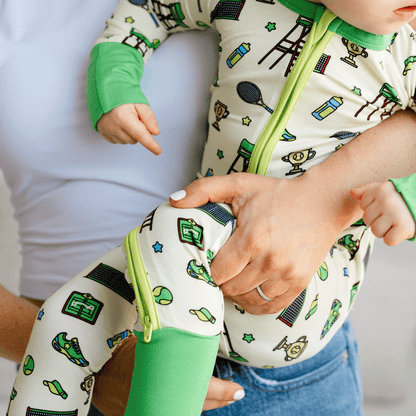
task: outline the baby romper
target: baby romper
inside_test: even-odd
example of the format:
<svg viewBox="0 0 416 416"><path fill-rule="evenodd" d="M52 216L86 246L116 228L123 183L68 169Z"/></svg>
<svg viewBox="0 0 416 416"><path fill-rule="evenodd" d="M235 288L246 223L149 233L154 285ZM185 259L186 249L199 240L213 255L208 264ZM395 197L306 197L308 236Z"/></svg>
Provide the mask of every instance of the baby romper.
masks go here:
<svg viewBox="0 0 416 416"><path fill-rule="evenodd" d="M390 115L400 107L414 106L414 77L408 77L415 53L414 34L406 27L395 37L366 34L346 24L319 5L300 0L275 2L241 1L154 3L121 1L103 36L92 52L89 99L93 123L104 113L121 103L136 102L143 62L167 35L169 31L213 26L222 34L221 55L218 79L213 88L212 110L209 116L210 129L201 170L207 175L246 171L278 177L295 177L326 158L342 145ZM235 225L230 213L219 215L218 210L229 211L225 205L213 204L196 210L177 210L165 205L150 213L143 226L126 236L124 247L128 260L128 277L134 288L140 320L134 329L139 340L133 384L127 415L143 408L145 414L159 414L179 408L178 414L196 414L200 412L219 343L219 355L252 366L269 368L288 365L310 357L323 348L345 319L363 278L373 239L372 235L362 222L353 225L341 234L310 284L289 307L277 314L255 317L229 302L225 302L223 310L221 293L209 277L209 261L231 233ZM175 384L175 376L178 384L188 377L197 387L197 394L190 388L179 389L188 395L166 399L167 387ZM162 361L173 338L179 340L175 345L180 364L175 367L172 356ZM198 345L206 345L198 350L207 362L201 363L194 355ZM91 376L107 360L103 358L85 377ZM403 40L407 47L394 48L395 39ZM16 383L16 406L23 374ZM196 371L185 373L186 362L191 363ZM163 341L166 337L167 343L155 356L154 352ZM129 75L124 78L116 71L120 67ZM187 350L190 337L197 344ZM113 258L102 264L112 267ZM156 380L168 380L166 387ZM117 260L121 272L123 260ZM77 409L78 414L85 414L83 409Z"/></svg>

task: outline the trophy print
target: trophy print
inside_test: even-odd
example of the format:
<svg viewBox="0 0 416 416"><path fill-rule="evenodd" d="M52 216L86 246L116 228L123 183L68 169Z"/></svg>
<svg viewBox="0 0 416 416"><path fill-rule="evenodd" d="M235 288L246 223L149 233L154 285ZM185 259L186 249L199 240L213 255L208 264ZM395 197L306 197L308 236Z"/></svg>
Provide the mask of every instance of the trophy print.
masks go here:
<svg viewBox="0 0 416 416"><path fill-rule="evenodd" d="M287 336L285 336L280 342L273 350L274 351L282 349L286 350L286 354L285 361L291 361L298 358L302 354L306 347L308 343L306 336L302 336L298 338L298 340L292 343L288 344L287 341Z"/></svg>
<svg viewBox="0 0 416 416"><path fill-rule="evenodd" d="M362 47L350 41L345 38L342 38L342 42L346 47L348 51L349 56L340 58L341 60L342 61L346 63L355 68L358 68L354 60L356 57L360 56L364 58L368 58L368 52Z"/></svg>
<svg viewBox="0 0 416 416"><path fill-rule="evenodd" d="M212 125L216 130L220 131L219 125L219 121L228 117L229 113L227 105L223 104L221 101L217 100L214 106L214 108L216 120Z"/></svg>
<svg viewBox="0 0 416 416"><path fill-rule="evenodd" d="M291 175L300 173L304 173L306 171L299 167L307 161L315 157L316 153L313 149L307 149L302 151L292 152L282 158L283 161L291 163L291 164L294 167L284 175Z"/></svg>

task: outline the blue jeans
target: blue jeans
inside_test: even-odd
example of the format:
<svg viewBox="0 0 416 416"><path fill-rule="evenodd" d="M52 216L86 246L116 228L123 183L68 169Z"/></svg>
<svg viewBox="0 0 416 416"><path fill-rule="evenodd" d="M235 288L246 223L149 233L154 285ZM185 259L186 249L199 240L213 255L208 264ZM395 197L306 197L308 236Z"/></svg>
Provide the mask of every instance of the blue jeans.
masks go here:
<svg viewBox="0 0 416 416"><path fill-rule="evenodd" d="M203 416L229 416L233 415L268 416L289 416L294 415L303 416L354 416L363 415L363 404L361 371L357 346L350 321L348 319L338 332L323 350L312 358L287 367L272 369L262 369L244 366L222 359L217 359L214 376L225 379L234 381L242 385L245 391L245 397L240 401L223 408L204 412Z"/></svg>

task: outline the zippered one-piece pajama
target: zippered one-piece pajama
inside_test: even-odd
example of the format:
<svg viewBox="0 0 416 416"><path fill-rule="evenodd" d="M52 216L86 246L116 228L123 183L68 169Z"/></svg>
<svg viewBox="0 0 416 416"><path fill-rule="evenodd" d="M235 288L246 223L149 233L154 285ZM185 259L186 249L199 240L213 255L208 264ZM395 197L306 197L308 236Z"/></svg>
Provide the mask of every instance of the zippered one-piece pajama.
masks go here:
<svg viewBox="0 0 416 416"><path fill-rule="evenodd" d="M9 415L19 415L27 409L28 415L86 415L95 374L109 358L113 348L134 330L138 338L135 369L127 413L195 415L200 413L217 352L222 357L253 367L281 367L302 361L322 350L345 320L361 286L374 237L361 220L341 233L309 285L288 308L276 314L254 317L224 298L208 273L210 262L238 225L228 205L209 203L196 209L178 210L165 203L150 213L141 226L129 233L123 245L103 257L68 283L46 302L40 313L12 394ZM280 178L294 178L324 160L345 144L401 108L415 108L416 35L407 25L393 36L378 36L353 28L320 5L301 0L219 0L184 0L177 2L121 0L91 55L88 98L93 126L102 115L121 103L148 102L139 88L144 64L168 34L176 31L214 27L221 35L218 79L213 86L208 136L199 177L245 171Z"/></svg>

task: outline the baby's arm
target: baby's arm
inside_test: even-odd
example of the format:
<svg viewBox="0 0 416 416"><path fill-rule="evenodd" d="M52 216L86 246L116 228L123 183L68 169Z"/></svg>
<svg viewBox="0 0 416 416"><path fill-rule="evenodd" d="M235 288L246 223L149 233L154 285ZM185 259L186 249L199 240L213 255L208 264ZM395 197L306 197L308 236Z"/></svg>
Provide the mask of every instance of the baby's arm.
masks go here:
<svg viewBox="0 0 416 416"><path fill-rule="evenodd" d="M372 183L351 190L351 195L359 201L360 208L364 211L363 216L363 220L366 225L370 226L373 234L378 238L382 238L387 245L392 246L396 245L406 239L413 239L415 236L416 227L409 203L406 197L414 193L406 193L396 190L397 184L392 181L401 181L401 179L379 183ZM405 179L411 181L412 187L416 184L416 175L412 175Z"/></svg>
<svg viewBox="0 0 416 416"><path fill-rule="evenodd" d="M140 143L149 150L156 155L160 154L162 150L160 146L151 135L157 135L161 132L158 127L156 117L148 104L123 104L114 108L109 112L102 115L97 124L97 130L105 139L111 143L131 144Z"/></svg>
<svg viewBox="0 0 416 416"><path fill-rule="evenodd" d="M203 29L209 26L210 18L210 9L203 4L204 10L200 10L201 4L190 0L179 0L173 4L166 0L159 0L153 5L149 0L120 0L112 16L107 22L107 27L92 49L87 81L87 101L93 127L99 131L110 143L140 143L155 154L159 154L161 149L152 136L159 134L156 119L140 86L144 66L154 51L171 33L191 29Z"/></svg>

